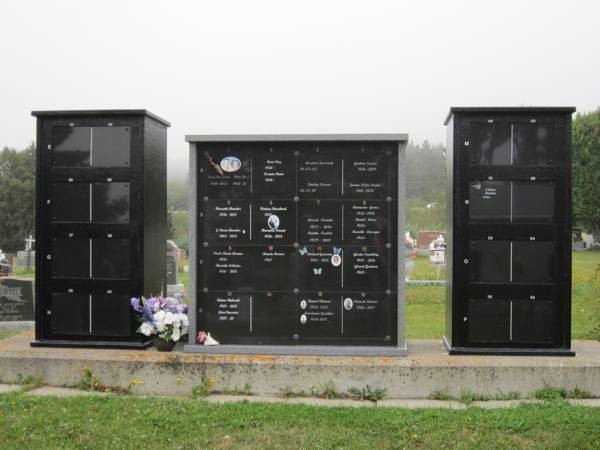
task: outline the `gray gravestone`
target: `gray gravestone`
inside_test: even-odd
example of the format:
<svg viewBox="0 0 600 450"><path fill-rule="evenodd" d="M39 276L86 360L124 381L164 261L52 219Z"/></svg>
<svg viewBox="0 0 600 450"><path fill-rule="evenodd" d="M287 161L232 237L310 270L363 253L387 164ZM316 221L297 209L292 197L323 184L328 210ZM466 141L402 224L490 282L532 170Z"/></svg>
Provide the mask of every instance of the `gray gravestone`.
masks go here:
<svg viewBox="0 0 600 450"><path fill-rule="evenodd" d="M34 278L8 277L2 277L0 280L0 322L29 321L35 320L34 311L34 296L33 292Z"/></svg>
<svg viewBox="0 0 600 450"><path fill-rule="evenodd" d="M178 285L177 258L175 254L168 253L166 257L167 263L167 285Z"/></svg>
<svg viewBox="0 0 600 450"><path fill-rule="evenodd" d="M27 267L28 259L28 251L18 251L17 254L17 262L16 266L19 267ZM35 267L35 250L34 250L32 251L31 252L31 258L30 263L31 267Z"/></svg>

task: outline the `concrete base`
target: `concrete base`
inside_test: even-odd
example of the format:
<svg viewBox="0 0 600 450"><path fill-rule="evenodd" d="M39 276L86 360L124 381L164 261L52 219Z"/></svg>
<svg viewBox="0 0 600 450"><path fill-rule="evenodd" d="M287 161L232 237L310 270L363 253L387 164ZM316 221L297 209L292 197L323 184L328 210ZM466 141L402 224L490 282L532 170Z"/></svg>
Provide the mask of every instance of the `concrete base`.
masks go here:
<svg viewBox="0 0 600 450"><path fill-rule="evenodd" d="M384 356L400 357L408 355L407 346L401 347L367 347L315 346L268 346L230 345L208 346L198 344L184 345L184 351L189 353L210 354L260 355L294 355L299 356L303 355L312 356Z"/></svg>
<svg viewBox="0 0 600 450"><path fill-rule="evenodd" d="M183 353L185 343L179 342L172 353L163 353L153 350L128 350L49 348L32 348L33 333L26 333L0 341L0 378L5 382L16 380L18 375L41 377L46 383L57 386L72 385L83 376L83 368L88 367L101 384L108 386L130 385L136 380L134 391L138 394L165 395L191 395L192 386L202 384L202 378L213 380L212 389L241 388L247 383L252 385L252 391L264 396L281 394L281 388L310 392L310 385L320 386L332 380L341 393L352 387L363 388L368 384L372 389L387 389L387 398L411 399L428 397L433 391L446 389L455 398L459 398L461 389L471 389L472 393L495 396L499 390L505 393L516 391L525 399L530 392L549 386L588 391L595 396L600 396L600 341L572 341L577 357L477 356L450 356L441 340L407 340L409 357L321 356L205 354Z"/></svg>
<svg viewBox="0 0 600 450"><path fill-rule="evenodd" d="M24 332L35 331L35 321L7 321L5 322L0 322L0 331L9 332L17 332L22 333Z"/></svg>

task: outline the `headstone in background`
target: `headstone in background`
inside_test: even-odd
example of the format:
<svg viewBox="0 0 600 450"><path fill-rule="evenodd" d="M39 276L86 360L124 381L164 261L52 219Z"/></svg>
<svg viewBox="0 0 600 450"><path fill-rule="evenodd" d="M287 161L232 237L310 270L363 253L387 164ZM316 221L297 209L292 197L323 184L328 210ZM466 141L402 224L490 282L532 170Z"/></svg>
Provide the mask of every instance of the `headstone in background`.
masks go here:
<svg viewBox="0 0 600 450"><path fill-rule="evenodd" d="M417 242L416 247L420 249L428 249L431 242L436 240L441 234L444 238L444 242L448 242L448 237L446 232L434 231L421 231L417 233Z"/></svg>
<svg viewBox="0 0 600 450"><path fill-rule="evenodd" d="M10 264L6 263L0 263L0 276L12 276L13 268L14 267Z"/></svg>
<svg viewBox="0 0 600 450"><path fill-rule="evenodd" d="M178 255L179 249L172 241L168 240L167 241L167 253L177 253Z"/></svg>
<svg viewBox="0 0 600 450"><path fill-rule="evenodd" d="M175 293L184 292L185 289L183 284L180 284L179 273L179 264L181 253L179 248L171 241L167 240L167 253L166 257L167 267L167 295L171 296Z"/></svg>
<svg viewBox="0 0 600 450"><path fill-rule="evenodd" d="M573 249L579 251L583 250L587 250L593 247L593 235L584 233L580 233L580 239L578 240L573 239Z"/></svg>
<svg viewBox="0 0 600 450"><path fill-rule="evenodd" d="M0 277L0 322L29 321L35 320L34 313L34 278L8 277Z"/></svg>
<svg viewBox="0 0 600 450"><path fill-rule="evenodd" d="M177 256L171 253L168 253L166 258L167 264L167 285L175 285L179 284L177 268Z"/></svg>
<svg viewBox="0 0 600 450"><path fill-rule="evenodd" d="M23 268L27 267L28 260L28 256L29 252L27 251L18 251L17 254L17 262L16 267ZM32 267L35 263L35 250L34 250L32 251L31 252L31 265Z"/></svg>

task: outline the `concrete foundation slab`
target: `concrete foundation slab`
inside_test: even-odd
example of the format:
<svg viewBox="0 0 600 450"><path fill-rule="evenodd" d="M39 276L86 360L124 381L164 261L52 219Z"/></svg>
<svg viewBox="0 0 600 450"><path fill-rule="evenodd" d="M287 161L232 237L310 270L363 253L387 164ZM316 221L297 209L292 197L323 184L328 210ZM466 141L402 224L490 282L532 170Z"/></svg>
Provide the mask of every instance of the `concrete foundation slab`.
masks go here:
<svg viewBox="0 0 600 450"><path fill-rule="evenodd" d="M424 408L436 408L459 409L467 409L467 406L457 401L444 401L438 400L416 399L391 399L385 400L385 399L377 402L377 407L394 407L411 409Z"/></svg>
<svg viewBox="0 0 600 450"><path fill-rule="evenodd" d="M310 392L309 385L320 386L333 379L339 392L346 393L351 386L361 389L368 385L373 389L387 389L387 398L415 399L426 398L435 390L447 388L450 395L459 399L461 389L471 389L472 393L495 396L499 389L504 392L518 391L526 399L528 393L547 386L576 388L600 397L600 341L573 341L573 348L578 353L576 357L477 356L450 356L440 340L408 340L408 357L372 357L359 356L192 354L183 352L184 343L178 343L173 352L164 353L155 351L64 348L32 348L29 344L35 338L31 332L0 340L0 380L16 380L16 374L40 377L49 385L66 386L75 384L83 375L83 367L88 367L102 385L131 385L135 379L135 392L139 395L191 395L192 386L203 384L203 378L214 380L212 388L222 391L224 386L233 387L251 383L253 392L263 395L277 396L285 386L294 386L294 390Z"/></svg>
<svg viewBox="0 0 600 450"><path fill-rule="evenodd" d="M78 389L65 388L50 386L46 386L30 391L27 395L34 396L51 396L60 397L83 396L98 396L115 395L110 393L91 391L86 391Z"/></svg>
<svg viewBox="0 0 600 450"><path fill-rule="evenodd" d="M492 400L488 401L475 401L470 404L469 407L478 407L486 409L507 408L515 408L521 405L522 402L519 400L506 400L508 401L500 400Z"/></svg>
<svg viewBox="0 0 600 450"><path fill-rule="evenodd" d="M307 397L298 397L296 398L291 398L287 400L287 403L292 404L301 404L315 406L322 406L337 407L341 406L354 407L372 407L376 406L375 403L368 401L360 401L349 399L326 399Z"/></svg>
<svg viewBox="0 0 600 450"><path fill-rule="evenodd" d="M9 332L17 332L21 333L31 331L35 331L35 321L4 321L0 323L0 331Z"/></svg>
<svg viewBox="0 0 600 450"><path fill-rule="evenodd" d="M236 403L240 402L261 403L280 403L283 399L275 397L259 396L232 395L210 395L200 400L205 401L209 403L229 403L233 402Z"/></svg>
<svg viewBox="0 0 600 450"><path fill-rule="evenodd" d="M574 405L593 407L600 407L600 399L570 399L569 402Z"/></svg>
<svg viewBox="0 0 600 450"><path fill-rule="evenodd" d="M20 387L19 385L9 384L4 384L0 383L0 393L3 393L16 391L20 391Z"/></svg>

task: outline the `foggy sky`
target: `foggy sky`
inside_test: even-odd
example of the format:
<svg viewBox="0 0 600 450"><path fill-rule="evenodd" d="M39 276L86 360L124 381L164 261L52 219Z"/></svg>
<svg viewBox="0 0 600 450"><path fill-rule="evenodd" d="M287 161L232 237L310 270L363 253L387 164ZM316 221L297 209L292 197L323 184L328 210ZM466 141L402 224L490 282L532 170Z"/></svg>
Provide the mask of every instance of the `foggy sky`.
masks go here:
<svg viewBox="0 0 600 450"><path fill-rule="evenodd" d="M184 167L188 151L185 134L407 133L417 144L426 139L435 144L446 141L444 120L451 106L575 106L580 113L595 110L600 104L599 1L377 1L126 1L0 1L0 16L3 34L0 44L0 145L22 149L35 139L35 120L30 114L32 110L146 109L172 123L168 133L169 162Z"/></svg>

